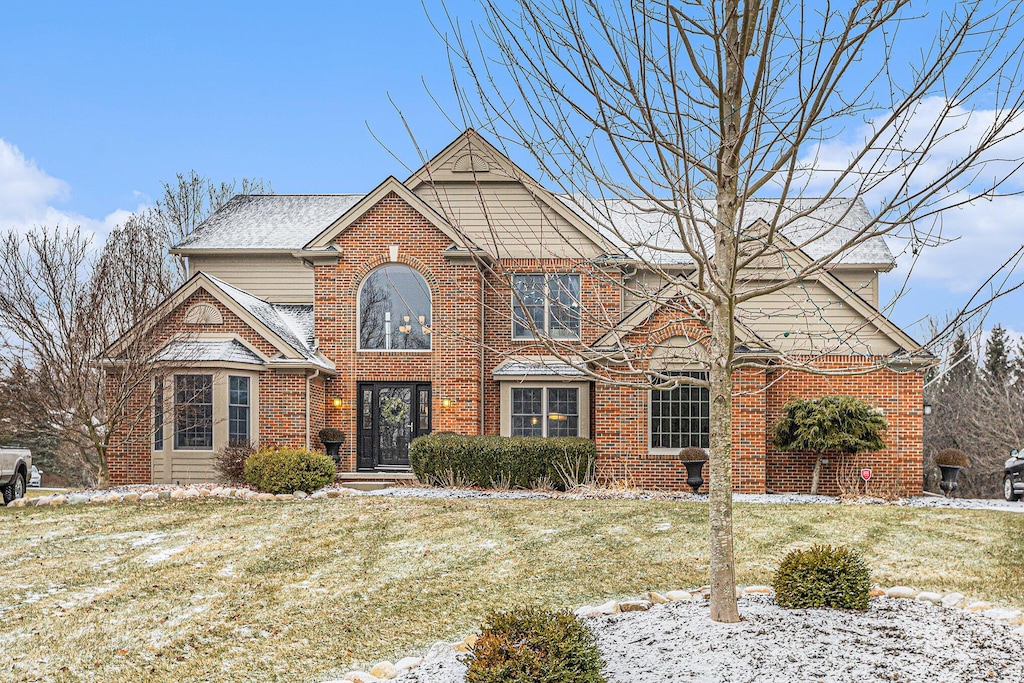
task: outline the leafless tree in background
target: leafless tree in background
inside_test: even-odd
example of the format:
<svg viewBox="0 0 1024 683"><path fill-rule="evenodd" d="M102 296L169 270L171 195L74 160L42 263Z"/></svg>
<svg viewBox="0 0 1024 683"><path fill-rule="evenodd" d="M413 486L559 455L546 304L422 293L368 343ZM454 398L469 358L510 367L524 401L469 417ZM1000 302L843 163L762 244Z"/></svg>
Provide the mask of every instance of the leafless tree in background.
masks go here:
<svg viewBox="0 0 1024 683"><path fill-rule="evenodd" d="M132 394L143 387L151 387L154 354L165 341L146 328L146 315L185 281L184 263L168 254L168 249L189 234L237 193L271 193L269 184L255 178L217 184L193 171L178 175L174 183L163 183L163 194L154 207L135 213L110 233L101 247L79 229L39 228L22 235L12 230L0 239L0 346L8 364L26 369L16 376L33 380L18 388L18 412L36 415L55 430L58 439L75 447L100 487L108 486L107 451L112 433L128 435L138 428L141 415L128 404ZM107 357L112 344L131 331L135 333L119 347L115 357ZM105 394L105 371L114 372L118 379ZM177 364L187 364L187 359L178 357Z"/></svg>
<svg viewBox="0 0 1024 683"><path fill-rule="evenodd" d="M482 0L486 21L466 29L450 14L445 29L464 122L507 144L527 150L543 172L540 180L579 198L579 210L679 295L663 303L706 327L711 402L710 523L711 618L722 622L738 622L733 556L732 487L732 372L752 362L737 354L738 315L752 300L814 279L855 248L876 237L894 238L915 254L945 241L938 219L944 211L999 194L999 187L1022 163L1000 149L1021 130L1021 11L1016 2L960 2L925 20L929 7L905 0L878 0L839 4L774 1L661 2L597 0ZM641 357L650 350L622 347L596 380L648 387L671 386L669 378L649 372ZM828 207L836 197L870 197L873 214L857 229L840 230L841 214L811 230L793 230L808 216ZM773 198L756 230L746 213L754 197ZM773 363L810 372L829 372L796 355L775 359ZM615 206L649 218L638 230L624 230ZM802 261L798 250L823 240L832 246L812 259ZM767 258L789 265L768 279L758 270ZM580 315L615 325L601 310L583 310ZM567 347L547 339L551 351L569 356ZM846 330L836 338L854 338L858 330ZM690 260L690 269L665 266Z"/></svg>
<svg viewBox="0 0 1024 683"><path fill-rule="evenodd" d="M1002 481L1004 466L1011 449L1024 449L1024 348L1019 344L1014 347L1002 326L996 324L983 345L979 337L972 338L960 332L954 340L946 360L926 385L926 402L933 406L932 414L924 419L924 434L926 489L938 491L938 476L933 456L945 448L958 448L969 456L970 462L958 479L957 497L995 498L1003 496Z"/></svg>
<svg viewBox="0 0 1024 683"><path fill-rule="evenodd" d="M116 358L119 381L114 391L104 393L104 363L115 360L103 356L109 345L140 323L147 312L170 292L176 281L158 248L162 243L147 222L131 219L111 233L104 249L95 253L90 238L78 229L37 228L21 236L12 230L0 239L0 333L5 357L31 369L33 391L19 394L23 408L31 404L31 413L45 416L61 440L76 447L100 486L108 485L107 452L110 436L116 429L134 427L127 403L131 392L150 381L154 346L150 335L138 334Z"/></svg>
<svg viewBox="0 0 1024 683"><path fill-rule="evenodd" d="M181 282L186 277L185 262L168 254L167 250L185 238L237 194L274 194L270 182L257 178L242 178L240 182L235 180L217 183L192 169L186 174L177 173L175 182L162 182L163 193L154 207L139 214L136 218L152 224L153 228L163 232L162 244L164 257L175 263Z"/></svg>

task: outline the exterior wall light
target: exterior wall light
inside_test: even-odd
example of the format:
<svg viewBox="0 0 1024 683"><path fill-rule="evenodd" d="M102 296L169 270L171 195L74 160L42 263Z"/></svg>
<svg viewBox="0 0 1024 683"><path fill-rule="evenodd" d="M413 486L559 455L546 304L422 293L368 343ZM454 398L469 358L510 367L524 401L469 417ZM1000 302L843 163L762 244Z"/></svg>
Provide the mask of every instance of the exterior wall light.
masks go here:
<svg viewBox="0 0 1024 683"><path fill-rule="evenodd" d="M450 408L452 405L452 399L448 398L445 398L441 400L441 406L445 408Z"/></svg>
<svg viewBox="0 0 1024 683"><path fill-rule="evenodd" d="M929 416L933 413L933 408L932 404L928 403L923 403L923 415Z"/></svg>
<svg viewBox="0 0 1024 683"><path fill-rule="evenodd" d="M334 397L332 400L333 406L336 408L343 408L345 405L345 401L340 397Z"/></svg>

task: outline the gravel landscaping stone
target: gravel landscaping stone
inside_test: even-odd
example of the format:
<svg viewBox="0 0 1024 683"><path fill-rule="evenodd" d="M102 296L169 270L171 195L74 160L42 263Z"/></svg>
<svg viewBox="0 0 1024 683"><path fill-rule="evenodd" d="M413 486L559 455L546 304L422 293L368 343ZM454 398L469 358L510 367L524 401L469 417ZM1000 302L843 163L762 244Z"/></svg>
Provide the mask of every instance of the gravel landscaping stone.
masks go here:
<svg viewBox="0 0 1024 683"><path fill-rule="evenodd" d="M721 624L710 621L706 604L678 602L652 606L648 611L616 613L587 619L607 664L605 674L609 683L633 683L751 681L767 683L898 681L905 683L985 681L1020 683L1019 654L1022 643L1010 627L975 614L914 600L878 598L866 612L834 610L784 610L765 595L750 595L741 602L742 623ZM398 680L404 683L462 683L466 669L451 651L431 649L420 667L399 675Z"/></svg>

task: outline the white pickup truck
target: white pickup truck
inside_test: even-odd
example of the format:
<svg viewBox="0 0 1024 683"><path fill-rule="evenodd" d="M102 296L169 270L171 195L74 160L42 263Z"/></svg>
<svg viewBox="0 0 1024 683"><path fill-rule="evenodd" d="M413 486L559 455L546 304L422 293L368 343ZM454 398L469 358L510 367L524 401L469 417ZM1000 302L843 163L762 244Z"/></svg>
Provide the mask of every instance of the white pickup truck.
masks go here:
<svg viewBox="0 0 1024 683"><path fill-rule="evenodd" d="M0 490L2 494L4 505L25 495L28 474L32 465L32 458L31 453L28 449L0 447Z"/></svg>

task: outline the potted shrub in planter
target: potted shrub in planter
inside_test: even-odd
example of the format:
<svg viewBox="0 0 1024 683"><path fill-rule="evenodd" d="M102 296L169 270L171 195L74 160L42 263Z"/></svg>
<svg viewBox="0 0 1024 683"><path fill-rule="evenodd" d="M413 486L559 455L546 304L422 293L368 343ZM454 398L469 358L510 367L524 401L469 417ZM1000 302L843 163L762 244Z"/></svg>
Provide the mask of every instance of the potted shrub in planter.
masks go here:
<svg viewBox="0 0 1024 683"><path fill-rule="evenodd" d="M961 469L969 465L969 460L966 454L958 449L951 448L940 451L935 457L935 462L941 472L941 481L939 485L941 489L947 497L957 488L957 479Z"/></svg>
<svg viewBox="0 0 1024 683"><path fill-rule="evenodd" d="M340 448L343 444L345 439L345 433L339 429L332 427L327 427L320 430L318 435L328 454L337 465L340 461Z"/></svg>
<svg viewBox="0 0 1024 683"><path fill-rule="evenodd" d="M705 449L697 447L688 447L680 450L679 457L687 470L687 483L692 489L696 494L704 482L702 475L703 466L708 461L708 456Z"/></svg>

